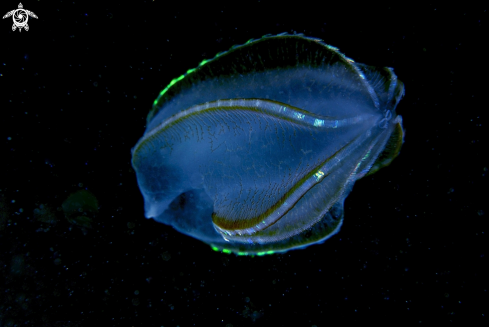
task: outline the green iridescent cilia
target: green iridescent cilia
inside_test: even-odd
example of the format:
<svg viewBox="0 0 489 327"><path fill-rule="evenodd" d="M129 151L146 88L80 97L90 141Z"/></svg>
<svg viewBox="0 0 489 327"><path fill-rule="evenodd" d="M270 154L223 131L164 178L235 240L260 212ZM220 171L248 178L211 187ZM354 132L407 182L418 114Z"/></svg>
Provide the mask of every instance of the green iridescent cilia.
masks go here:
<svg viewBox="0 0 489 327"><path fill-rule="evenodd" d="M394 111L405 90L391 68L378 68L356 63L319 39L296 35L281 34L248 41L201 63L198 67L175 79L161 92L148 116L146 131L132 151L132 162L144 200L145 215L209 244L216 250L241 254L265 254L302 247L321 242L338 232L343 220L343 203L356 180L389 164L399 152L403 139L402 119Z"/></svg>

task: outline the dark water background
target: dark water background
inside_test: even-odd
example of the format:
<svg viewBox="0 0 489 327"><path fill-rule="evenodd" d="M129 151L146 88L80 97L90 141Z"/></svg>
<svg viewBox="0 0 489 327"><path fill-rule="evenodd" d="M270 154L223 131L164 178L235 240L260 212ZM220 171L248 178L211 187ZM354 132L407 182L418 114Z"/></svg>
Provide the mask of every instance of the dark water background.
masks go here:
<svg viewBox="0 0 489 327"><path fill-rule="evenodd" d="M30 31L11 32L12 18L0 20L0 326L87 326L95 322L108 326L324 326L332 322L374 322L378 324L470 322L474 325L487 324L488 306L488 241L487 158L487 64L488 11L482 6L414 6L401 2L385 6L319 3L226 2L221 4L160 1L119 4L109 2L90 5L81 1L23 2L24 8L33 11L39 18L29 18ZM406 136L400 155L390 166L356 183L345 203L345 220L340 233L321 245L277 255L258 257L241 257L212 251L207 245L179 233L169 227L144 218L142 200L130 162L130 149L144 133L146 115L159 92L173 79L204 60L247 40L281 32L300 33L322 39L359 63L393 67L399 79L405 83L406 95L396 110L403 118ZM66 218L62 205L69 195L83 189L92 193L98 201L98 211ZM15 1L1 1L1 16L19 6Z"/></svg>

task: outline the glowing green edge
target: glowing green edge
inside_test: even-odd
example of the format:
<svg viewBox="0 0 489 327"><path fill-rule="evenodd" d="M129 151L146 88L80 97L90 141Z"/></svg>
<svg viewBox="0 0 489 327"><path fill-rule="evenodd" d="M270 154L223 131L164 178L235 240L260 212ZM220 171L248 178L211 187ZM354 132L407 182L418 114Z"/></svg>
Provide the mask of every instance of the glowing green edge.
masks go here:
<svg viewBox="0 0 489 327"><path fill-rule="evenodd" d="M196 68L190 69L184 74L178 77L173 79L160 93L153 103L153 111L158 103L160 99L168 90L171 87L176 83L195 71L199 68L212 61L224 54L229 53L229 50L227 51L220 52L213 57L215 58L208 59L204 59ZM270 37L283 36L304 36L302 33L296 34L281 33L276 35L267 34L257 39L250 39L245 43L240 45L236 45L232 46L230 50L234 49L241 46ZM324 44L322 40L317 38L307 37L309 39L321 42L322 43L329 48L338 51L338 49L334 47ZM341 55L347 60L353 62L354 61L337 52Z"/></svg>
<svg viewBox="0 0 489 327"><path fill-rule="evenodd" d="M233 253L239 256L255 256L253 255L259 256L270 255L275 253L275 251L267 251L254 253L252 252L235 252L229 249L224 249L226 248L221 249L217 247L213 246L211 246L211 248L213 251L220 252L228 254Z"/></svg>

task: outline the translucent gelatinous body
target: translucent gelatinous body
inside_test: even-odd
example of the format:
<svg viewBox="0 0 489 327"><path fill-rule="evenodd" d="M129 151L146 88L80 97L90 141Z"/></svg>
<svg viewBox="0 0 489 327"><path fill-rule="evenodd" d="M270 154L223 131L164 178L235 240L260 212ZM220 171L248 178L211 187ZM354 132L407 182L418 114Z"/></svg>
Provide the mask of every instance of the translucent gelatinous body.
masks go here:
<svg viewBox="0 0 489 327"><path fill-rule="evenodd" d="M323 241L338 231L343 219L343 202L356 180L388 164L399 153L403 135L401 117L396 115L395 109L404 91L403 85L390 68L376 68L356 63L317 39L285 34L250 41L203 63L170 83L161 93L148 117L146 132L134 148L132 161L145 202L145 215L205 242L217 249L247 254L258 254L291 249Z"/></svg>

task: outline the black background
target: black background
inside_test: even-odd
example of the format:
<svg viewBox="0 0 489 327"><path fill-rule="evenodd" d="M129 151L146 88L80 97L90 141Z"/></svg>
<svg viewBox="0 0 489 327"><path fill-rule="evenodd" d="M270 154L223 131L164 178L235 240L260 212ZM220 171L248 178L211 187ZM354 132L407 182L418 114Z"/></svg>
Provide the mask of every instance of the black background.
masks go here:
<svg viewBox="0 0 489 327"><path fill-rule="evenodd" d="M488 314L487 210L487 140L487 36L488 14L486 9L462 4L439 7L429 4L418 7L396 1L387 6L296 2L292 5L276 2L143 2L123 3L68 1L27 1L22 4L40 18L29 18L30 31L11 31L12 18L0 20L0 326L86 326L93 322L111 326L325 326L333 322L374 322L378 324L467 322L484 325ZM357 62L394 68L398 78L405 83L406 92L397 109L405 124L405 142L399 156L390 166L356 183L345 203L345 220L340 233L321 245L271 256L245 257L214 252L207 245L143 217L143 203L130 162L130 149L144 133L146 115L159 92L173 79L198 63L247 40L281 32L299 33L323 39ZM60 208L68 195L82 188L92 192L98 198L99 212L93 219L91 228L84 228L65 219ZM41 221L33 214L36 208L47 208L53 218L50 222ZM15 1L1 1L1 16L19 6Z"/></svg>

